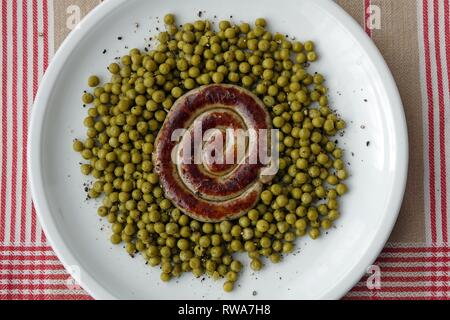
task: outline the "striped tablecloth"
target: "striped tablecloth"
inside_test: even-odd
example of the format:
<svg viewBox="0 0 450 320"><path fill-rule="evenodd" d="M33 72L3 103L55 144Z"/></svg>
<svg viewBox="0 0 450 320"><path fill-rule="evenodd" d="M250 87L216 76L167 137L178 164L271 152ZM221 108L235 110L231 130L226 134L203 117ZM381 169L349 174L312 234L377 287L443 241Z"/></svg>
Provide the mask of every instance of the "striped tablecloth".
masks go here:
<svg viewBox="0 0 450 320"><path fill-rule="evenodd" d="M347 294L346 299L447 299L450 294L450 248L448 240L449 222L447 203L447 179L449 148L450 112L449 81L450 59L450 25L449 0L336 0L340 5L356 19L375 42L391 68L401 93L409 129L410 157L408 183L405 198L396 227L386 247L368 274ZM0 299L90 299L89 295L72 280L53 252L36 218L36 213L31 200L27 178L26 154L29 114L41 78L55 51L65 37L83 16L101 1L94 0L1 0L1 122L0 159L1 163L0 226ZM380 285L373 281L379 270L381 277Z"/></svg>

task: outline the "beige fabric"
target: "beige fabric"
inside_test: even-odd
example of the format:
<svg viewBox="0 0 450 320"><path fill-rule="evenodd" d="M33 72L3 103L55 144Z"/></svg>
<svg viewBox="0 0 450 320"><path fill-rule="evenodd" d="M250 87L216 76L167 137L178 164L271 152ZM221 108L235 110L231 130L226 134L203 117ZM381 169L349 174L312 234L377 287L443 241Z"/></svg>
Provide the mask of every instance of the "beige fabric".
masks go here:
<svg viewBox="0 0 450 320"><path fill-rule="evenodd" d="M364 0L336 0L335 2L337 3L349 14L362 26L363 26L364 18Z"/></svg>
<svg viewBox="0 0 450 320"><path fill-rule="evenodd" d="M407 187L400 215L390 239L391 242L419 243L425 242L423 183L423 124L421 106L421 97L419 63L419 56L416 5L411 5L412 0L371 0L371 4L381 7L381 29L372 29L372 37L389 66L397 83L404 106L409 132L410 149L409 172ZM365 23L364 12L364 0L357 1L353 0L339 0L337 1L363 28Z"/></svg>
<svg viewBox="0 0 450 320"><path fill-rule="evenodd" d="M409 172L406 191L400 215L390 241L396 242L419 243L425 242L424 184L423 143L423 129L421 88L420 81L418 37L416 7L411 4L412 0L376 0L372 2L380 6L382 14L382 29L373 31L373 38L389 66L393 74L400 92L405 112L408 128L409 142Z"/></svg>
<svg viewBox="0 0 450 320"><path fill-rule="evenodd" d="M77 20L82 18L94 8L102 1L99 0L56 0L53 5L54 15L54 36L54 46L55 50L60 46L63 41L70 32L75 19Z"/></svg>
<svg viewBox="0 0 450 320"><path fill-rule="evenodd" d="M390 67L399 88L403 102L409 130L410 152L410 159L407 189L399 218L390 239L391 242L410 243L425 243L423 174L424 170L423 157L423 124L421 106L421 95L419 73L419 55L416 8L414 0L371 0L370 4L381 7L381 28L372 30L372 37ZM69 26L73 18L73 10L79 10L81 18L83 17L98 4L101 0L56 0L54 4L54 33L55 49L59 46L70 31ZM343 8L363 27L365 18L364 12L365 8L365 0L335 0Z"/></svg>

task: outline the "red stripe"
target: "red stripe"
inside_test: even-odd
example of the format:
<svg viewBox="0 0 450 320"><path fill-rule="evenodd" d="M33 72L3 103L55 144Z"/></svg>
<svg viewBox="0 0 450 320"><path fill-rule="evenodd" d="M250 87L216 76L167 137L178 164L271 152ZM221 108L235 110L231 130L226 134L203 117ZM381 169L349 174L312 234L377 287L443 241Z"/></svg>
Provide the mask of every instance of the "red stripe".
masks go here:
<svg viewBox="0 0 450 320"><path fill-rule="evenodd" d="M429 27L428 6L428 1L426 1L424 5L426 5L425 9L426 23L426 41L429 47L429 36L430 38L428 27ZM426 89L430 90L431 87L431 96L428 90L428 96L429 102L431 99L432 105L433 110L434 108L433 84L430 76L430 81L426 84L430 86ZM432 271L431 274L432 279L431 284L431 290L433 293L437 291L437 289L435 285L436 281L436 276L435 271ZM431 64L430 53L428 50L427 65L428 63L427 70L431 71ZM437 230L436 221L435 221L434 230L435 240L432 242L435 243L437 239ZM432 112L433 119L431 121L433 124L433 130L434 128L434 109ZM433 181L433 195L435 192L435 181ZM433 170L435 171L434 164L435 166L434 158L434 154L433 155ZM432 204L435 208L436 203ZM435 44L435 52L436 50L436 42ZM434 139L434 131L433 133L433 141ZM435 178L434 176L436 173L434 172L433 178ZM433 148L434 146L434 140L433 142ZM437 220L436 216L435 220ZM436 201L436 199L433 200ZM435 256L435 254L432 255Z"/></svg>
<svg viewBox="0 0 450 320"><path fill-rule="evenodd" d="M18 283L12 285L12 290L71 290L68 286L67 284L62 284L42 283L31 284L25 283ZM9 288L5 285L0 284L0 290L4 290Z"/></svg>
<svg viewBox="0 0 450 320"><path fill-rule="evenodd" d="M44 230L42 228L41 233L41 241L42 243L46 243L47 241Z"/></svg>
<svg viewBox="0 0 450 320"><path fill-rule="evenodd" d="M390 276L382 275L381 280L382 283L391 282L402 282L406 283L421 282L429 282L433 281L433 279L438 282L446 282L450 281L450 275L431 276L425 275L413 276L415 275L403 274L405 275L394 276ZM365 285L367 280L369 277L369 275L365 275L360 281L357 285L357 286L361 286Z"/></svg>
<svg viewBox="0 0 450 320"><path fill-rule="evenodd" d="M369 292L378 291L378 293L391 292L397 293L416 292L446 292L447 288L446 286L420 286L416 287L400 286L381 286L381 288L376 290L371 290L366 287L367 286L361 287L356 286L358 287L355 287L350 291L355 292Z"/></svg>
<svg viewBox="0 0 450 320"><path fill-rule="evenodd" d="M1 218L0 233L1 241L4 241L5 237L6 204L6 192L7 158L8 154L7 147L7 112L8 108L7 103L7 44L8 37L7 22L7 1L2 1L2 72L2 141L2 160L1 199Z"/></svg>
<svg viewBox="0 0 450 320"><path fill-rule="evenodd" d="M379 297L379 299L384 300L446 300L446 298L445 297L441 297L427 296L419 295L421 296L411 296L391 297ZM370 295L364 296L366 295L356 295L354 296L347 296L343 299L346 300L373 300L373 297Z"/></svg>
<svg viewBox="0 0 450 320"><path fill-rule="evenodd" d="M57 270L65 270L65 268L60 264L36 264L32 263L34 264L12 264L4 265L0 264L0 270L17 270L21 271L28 270L32 271Z"/></svg>
<svg viewBox="0 0 450 320"><path fill-rule="evenodd" d="M450 252L450 247L443 247L437 246L435 247L385 247L383 250L382 254L385 253L429 253L431 252L446 253Z"/></svg>
<svg viewBox="0 0 450 320"><path fill-rule="evenodd" d="M48 66L49 52L49 45L48 20L48 2L49 1L45 0L43 2L43 24L44 50L44 58L43 56L44 62L44 70L46 70Z"/></svg>
<svg viewBox="0 0 450 320"><path fill-rule="evenodd" d="M33 32L33 70L32 68L33 74L33 102L37 92L38 87L39 73L38 63L39 53L39 47L38 38L39 34L38 27L38 13L37 0L33 0L32 5ZM32 201L31 208L31 241L32 243L36 242L37 237L36 232L37 225L35 207ZM34 265L29 269L34 271Z"/></svg>
<svg viewBox="0 0 450 320"><path fill-rule="evenodd" d="M445 49L446 56L447 78L448 83L448 87L447 89L449 93L450 91L450 50L447 49L450 47L450 23L449 18L450 14L449 5L449 0L444 0L444 13L445 35L445 45L446 51ZM447 235L447 231L448 233L448 227L446 223L446 225L445 231ZM445 296L448 297L448 295Z"/></svg>
<svg viewBox="0 0 450 320"><path fill-rule="evenodd" d="M435 49L436 64L438 85L439 120L439 137L440 155L440 159L441 201L442 234L443 240L442 238L443 243L448 243L447 224L447 203L446 195L447 191L446 182L446 167L445 144L445 112L444 99L442 67L440 40L439 23L439 0L434 0L434 27Z"/></svg>
<svg viewBox="0 0 450 320"><path fill-rule="evenodd" d="M438 263L446 263L450 262L450 257L446 256L442 257L438 257L434 256L432 257L379 257L376 262L377 263L427 263L425 262L431 263L429 262Z"/></svg>
<svg viewBox="0 0 450 320"><path fill-rule="evenodd" d="M44 262L47 261L58 261L58 259L55 255L37 254L32 255L14 254L8 255L10 254L6 254L4 255L0 255L0 260L7 261L15 259L15 260L19 260L21 263L26 264L26 262L31 261L29 262L36 261ZM37 258L32 258L35 257Z"/></svg>
<svg viewBox="0 0 450 320"><path fill-rule="evenodd" d="M383 272L396 272L400 273L405 272L418 272L416 273L425 272L450 272L450 265L446 265L444 266L382 266L382 268L381 268Z"/></svg>
<svg viewBox="0 0 450 320"><path fill-rule="evenodd" d="M36 213L34 204L32 201L31 214L31 241L34 242L36 241L36 228L37 224L36 217Z"/></svg>
<svg viewBox="0 0 450 320"><path fill-rule="evenodd" d="M2 167L1 188L2 192L0 197L1 201L0 214L1 215L0 220L1 223L0 228L0 238L3 243L5 239L6 213L6 190L7 168L8 153L7 146L7 123L8 105L7 78L8 74L7 61L8 32L7 21L7 0L3 0L2 3L2 74L2 144L1 148L2 154Z"/></svg>
<svg viewBox="0 0 450 320"><path fill-rule="evenodd" d="M430 50L428 24L428 0L424 0L423 5L423 17L424 39L425 62L426 74L427 95L428 99L428 143L429 147L428 151L430 172L430 180L429 184L430 194L430 212L431 230L432 242L436 244L436 203L434 187L435 189L435 170L434 147L434 113L433 92L431 74Z"/></svg>
<svg viewBox="0 0 450 320"><path fill-rule="evenodd" d="M11 179L11 194L10 198L11 202L10 217L10 222L9 241L15 243L16 219L16 189L17 181L16 177L17 169L17 110L18 106L17 101L17 84L18 80L17 73L18 56L17 51L17 40L18 36L17 27L17 2L13 0L12 5L12 90L11 94L12 98L12 159L11 164L12 170ZM7 283L4 287L9 291L13 288L11 284L11 277L8 273L7 279ZM6 193L6 190L1 191Z"/></svg>
<svg viewBox="0 0 450 320"><path fill-rule="evenodd" d="M449 18L450 20L450 15L449 0L445 0L444 3L444 13L445 33L445 47L447 50L445 50L446 54L447 77L448 81L448 86L449 84L448 90L450 93L450 50L448 50L448 48L450 48L450 23Z"/></svg>
<svg viewBox="0 0 450 320"><path fill-rule="evenodd" d="M372 30L369 28L368 23L370 18L370 14L369 9L371 4L371 0L364 0L364 29L368 36L371 37L372 37Z"/></svg>
<svg viewBox="0 0 450 320"><path fill-rule="evenodd" d="M430 281L446 282L450 281L450 276L446 275L442 275L444 276L433 276L435 277L429 276L382 276L382 282L401 282L405 283L420 282L432 282Z"/></svg>
<svg viewBox="0 0 450 320"><path fill-rule="evenodd" d="M59 259L56 257L58 256L47 255L0 255L0 261L18 260L19 261L58 261L59 263Z"/></svg>
<svg viewBox="0 0 450 320"><path fill-rule="evenodd" d="M0 251L51 251L53 250L51 246L39 245L34 246L34 245L29 246L25 245L24 246L6 245L0 245Z"/></svg>
<svg viewBox="0 0 450 320"><path fill-rule="evenodd" d="M48 66L49 56L49 42L48 21L48 14L49 16L48 9L48 2L49 1L45 0L43 2L43 24L44 32L43 31L44 38L44 71L46 70ZM47 242L45 234L43 229L41 232L41 242L43 243Z"/></svg>
<svg viewBox="0 0 450 320"><path fill-rule="evenodd" d="M38 12L37 4L37 0L33 0L32 4L33 20L33 101L37 93L38 85L39 70L38 65L38 53L39 49L38 40L38 17L37 10ZM36 214L34 205L32 203L31 220L31 241L32 243L36 242L36 229L37 225L36 218Z"/></svg>
<svg viewBox="0 0 450 320"><path fill-rule="evenodd" d="M11 274L13 280L17 280L32 281L37 280L35 281L46 280L56 280L64 281L70 278L70 275L66 273L64 274L50 274L38 273L36 274ZM2 279L3 274L0 274L0 279Z"/></svg>
<svg viewBox="0 0 450 320"><path fill-rule="evenodd" d="M37 293L39 294L10 294L4 295L0 294L0 299L17 300L36 300L34 299L43 300L93 300L93 298L86 294L73 294L69 293L65 294L59 293L51 294L53 293L47 294Z"/></svg>
<svg viewBox="0 0 450 320"><path fill-rule="evenodd" d="M436 285L437 281L437 276L436 271L433 270L431 273L431 281L432 291L433 293L436 292L437 289L435 285ZM432 263L435 263L436 259L436 253L434 248L433 250L432 257Z"/></svg>
<svg viewBox="0 0 450 320"><path fill-rule="evenodd" d="M28 1L22 1L22 23L23 21L22 30L22 46L23 50L22 59L22 72L23 76L22 87L22 104L23 108L22 115L22 145L23 143L22 152L22 177L21 182L22 186L21 191L21 217L20 236L20 240L23 244L26 240L26 234L27 216L26 212L27 198L27 161L26 156L28 129L28 22L27 5Z"/></svg>
<svg viewBox="0 0 450 320"><path fill-rule="evenodd" d="M17 176L17 110L18 106L17 99L17 84L18 80L17 71L17 55L17 40L18 36L17 31L17 1L13 1L12 4L13 9L12 14L12 43L13 41L12 50L13 65L12 80L12 170L11 193L11 207L10 216L11 220L10 225L10 232L9 236L10 242L15 242L16 224L16 198Z"/></svg>
<svg viewBox="0 0 450 320"><path fill-rule="evenodd" d="M0 251L52 251L52 248L49 246L1 246L0 244Z"/></svg>

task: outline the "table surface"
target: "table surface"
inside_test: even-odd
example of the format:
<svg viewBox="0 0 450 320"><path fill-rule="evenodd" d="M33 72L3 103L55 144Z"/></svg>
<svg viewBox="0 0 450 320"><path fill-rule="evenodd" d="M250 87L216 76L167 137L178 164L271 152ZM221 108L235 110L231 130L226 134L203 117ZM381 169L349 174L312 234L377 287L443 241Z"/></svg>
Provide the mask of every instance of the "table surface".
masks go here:
<svg viewBox="0 0 450 320"><path fill-rule="evenodd" d="M449 219L447 207L447 165L450 97L450 21L449 0L336 0L361 26L377 45L392 71L402 97L409 130L410 158L407 189L398 221L387 245L367 275L346 295L345 299L448 299L450 295L450 272ZM1 85L0 194L0 299L87 299L91 298L68 274L50 247L36 217L27 180L26 151L30 110L41 79L55 51L67 35L83 17L98 4L100 0L2 0L1 7ZM371 273L381 271L381 286L373 286Z"/></svg>

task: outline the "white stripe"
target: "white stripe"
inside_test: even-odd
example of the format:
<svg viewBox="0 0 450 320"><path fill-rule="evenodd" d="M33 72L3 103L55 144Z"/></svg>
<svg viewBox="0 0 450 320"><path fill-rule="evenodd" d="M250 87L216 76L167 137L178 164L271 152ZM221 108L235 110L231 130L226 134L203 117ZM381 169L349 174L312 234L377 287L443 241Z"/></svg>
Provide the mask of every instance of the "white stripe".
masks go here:
<svg viewBox="0 0 450 320"><path fill-rule="evenodd" d="M53 280L55 279L0 279L0 286L4 285L8 285L8 284L13 286L16 285L69 285L68 288L70 290L69 286L73 284L72 279L70 276L66 276L68 277L64 279Z"/></svg>
<svg viewBox="0 0 450 320"><path fill-rule="evenodd" d="M426 243L418 243L410 242L412 243L394 242L390 242L386 244L385 248L429 248L430 246L430 244Z"/></svg>
<svg viewBox="0 0 450 320"><path fill-rule="evenodd" d="M440 50L442 65L443 91L444 104L445 116L445 143L446 151L445 149L446 161L446 175L448 176L450 172L450 165L448 157L450 153L450 145L448 142L448 137L450 137L450 117L449 113L450 103L450 91L448 73L448 68L446 56L447 51L450 50L450 43L446 43L445 34L445 10L444 1L439 1L439 20ZM450 235L450 221L449 206L447 201L447 234ZM450 199L450 192L448 184L446 194L448 199ZM445 181L448 182L447 176Z"/></svg>
<svg viewBox="0 0 450 320"><path fill-rule="evenodd" d="M15 265L19 265L22 267L27 267L39 265L44 265L49 266L60 267L63 265L57 260L22 260L14 259L12 260L0 260L0 265L2 266Z"/></svg>
<svg viewBox="0 0 450 320"><path fill-rule="evenodd" d="M398 298L400 299L406 297L418 297L416 298L425 297L447 297L449 293L445 292L431 292L431 288L430 291L416 292L380 292L379 290L375 290L363 292L349 292L346 297L369 297L371 296L379 298L384 298L382 297L391 298Z"/></svg>
<svg viewBox="0 0 450 320"><path fill-rule="evenodd" d="M13 60L12 57L12 2L8 2L8 9L7 22L8 26L7 39L7 72L8 76L6 81L7 99L7 105L8 109L7 116L7 137L8 137L6 146L7 148L7 155L6 178L6 194L5 199L6 203L5 210L6 215L5 232L5 240L10 241L11 225L11 183L12 171L11 173L12 159L11 151L12 149L12 116L11 118L12 102L11 96L12 90L12 74L13 70L12 65ZM1 191L5 193L5 190Z"/></svg>
<svg viewBox="0 0 450 320"><path fill-rule="evenodd" d="M38 66L39 84L41 81L42 77L44 73L44 37L40 36L39 35L38 42L39 53L38 56ZM39 34L42 34L44 29L43 24L43 5L38 4L37 8L38 22L38 26ZM36 240L37 244L43 243L42 242L42 229L37 220L36 223Z"/></svg>
<svg viewBox="0 0 450 320"><path fill-rule="evenodd" d="M28 104L28 124L29 124L32 106L33 100L33 10L32 3L33 2L29 1L27 7L27 27L28 33L27 37L28 51L28 82L27 86ZM27 183L26 198L26 214L27 218L26 231L26 243L31 244L31 229L32 223L32 203L30 189L29 185Z"/></svg>
<svg viewBox="0 0 450 320"><path fill-rule="evenodd" d="M19 146L18 151L17 191L18 197L17 210L20 222L18 226L18 235L17 240L21 241L21 229L25 227L28 223L28 219L27 212L22 212L22 195L22 175L24 167L23 164L24 159L22 155L24 150L26 153L26 146L23 137L24 130L23 121L28 101L26 101L23 95L23 87L28 88L29 84L24 82L25 71L23 67L23 63L24 59L23 56L25 49L23 46L24 31L23 26L24 21L23 18L23 4L25 0L19 1L20 8L18 18L18 26L21 32L20 37L18 40L19 56L19 61L20 79L18 91L19 91L20 103L20 110L18 116L18 142ZM24 230L25 240L26 242L26 227ZM22 215L26 218L22 221ZM25 195L25 201L26 199L26 193Z"/></svg>
<svg viewBox="0 0 450 320"><path fill-rule="evenodd" d="M50 64L52 58L54 54L54 5L53 0L47 0L47 9L48 15L47 19L48 23L47 29L48 33L48 63ZM36 240L37 238L38 243L43 245L48 244L47 241L43 241L42 234L43 230L40 224L37 219L37 226L36 230L37 234ZM43 64L44 58L43 60L44 50L44 42L42 38L41 44L42 48L41 53L42 51L42 59L40 64L43 68L44 62ZM44 15L43 11L38 14L42 19L42 30L44 29L43 26L44 24L43 19ZM43 69L40 80L44 73ZM40 5L39 8L43 8Z"/></svg>
<svg viewBox="0 0 450 320"><path fill-rule="evenodd" d="M48 41L49 49L49 61L51 61L53 57L55 52L54 51L54 1L52 0L48 0L48 15L49 13L48 22L48 27L49 37Z"/></svg>
<svg viewBox="0 0 450 320"><path fill-rule="evenodd" d="M407 258L412 257L410 258L417 257L450 257L450 252L437 252L432 254L429 252L425 252L415 253L411 252L399 253L386 253L384 252L380 254L380 257L393 258Z"/></svg>
<svg viewBox="0 0 450 320"><path fill-rule="evenodd" d="M424 175L424 200L425 222L425 231L426 241L428 244L432 244L431 230L430 207L430 190L429 183L430 179L429 154L429 142L428 108L427 83L424 39L424 23L423 14L424 10L423 5L423 1L417 1L417 17L419 53L420 73L422 100L423 133L423 139Z"/></svg>
<svg viewBox="0 0 450 320"><path fill-rule="evenodd" d="M434 190L435 194L436 210L436 243L441 244L443 243L442 234L442 223L441 206L440 185L441 187L440 170L441 165L440 156L439 131L439 98L438 83L436 57L436 45L434 33L434 1L429 1L428 11L429 27L430 60L431 68L432 87L433 91L432 95L434 115L434 134L435 176L435 186Z"/></svg>
<svg viewBox="0 0 450 320"><path fill-rule="evenodd" d="M3 43L3 39L7 39L8 37L4 38L2 37L2 41L0 43L1 53L0 51L2 62L1 60L2 66L0 69L0 77L3 81L3 77L7 69L5 71L3 68L3 58L4 60L3 51L4 48ZM6 148L6 146L4 146L2 141L4 136L3 131L3 127L1 131L0 129L0 149ZM3 93L6 87L4 83L0 88L1 98L3 102ZM3 180L3 175L7 173L3 172L3 167L0 171L0 181ZM1 159L1 163L0 165L3 165L3 161L7 160L3 158L3 154L0 155ZM3 9L5 2L2 2L0 7L3 15ZM6 215L5 217L5 226L0 226L1 229L6 228L7 223L6 222ZM3 29L3 20L1 24L2 31L2 35L3 35L4 30ZM2 216L6 214L6 206L5 208L5 212L0 212ZM2 111L1 118L2 124L3 122L3 113ZM0 190L1 193L5 192L4 194L6 195L6 190ZM3 204L0 197L0 206L4 205ZM2 105L2 110L7 107ZM7 234L5 229L5 236ZM6 74L6 77L8 77L8 74ZM6 196L5 198L6 201Z"/></svg>
<svg viewBox="0 0 450 320"><path fill-rule="evenodd" d="M45 290L35 289L4 289L0 290L0 295L18 295L35 294L56 295L85 295L87 296L86 292L82 290L71 290L69 289L63 290L43 289Z"/></svg>
<svg viewBox="0 0 450 320"><path fill-rule="evenodd" d="M432 272L423 272L425 271L417 272L404 272L400 270L395 272L391 271L388 272L381 269L381 279L383 280L384 277L401 277L406 279L411 278L413 278L428 277L432 275L437 277L440 276L449 276L449 272L443 271L433 272L433 274L430 273Z"/></svg>
<svg viewBox="0 0 450 320"><path fill-rule="evenodd" d="M24 104L22 92L23 80L23 70L22 66L23 56L23 52L22 41L23 37L22 18L22 1L17 1L17 36L16 40L17 44L16 52L17 56L17 90L16 94L17 98L16 113L16 125L17 129L16 134L17 144L16 153L16 171L13 173L16 177L16 187L15 192L16 208L15 212L16 220L16 226L14 231L15 235L15 241L20 241L21 226L22 222L21 206L22 166L22 153L23 147L22 136L23 128L22 124L23 110L24 112L23 106Z"/></svg>
<svg viewBox="0 0 450 320"><path fill-rule="evenodd" d="M392 262L384 263L386 262L381 263L377 263L378 266L380 266L382 272L384 267L389 268L393 267L397 268L404 267L419 267L423 268L432 267L446 267L450 264L447 262L433 262L429 261L431 262Z"/></svg>
<svg viewBox="0 0 450 320"><path fill-rule="evenodd" d="M19 255L24 257L37 256L43 256L56 257L56 256L53 251L49 250L29 251L18 251L10 250L0 251L0 257L5 256L15 255Z"/></svg>
<svg viewBox="0 0 450 320"><path fill-rule="evenodd" d="M383 278L381 278L381 290L385 287L395 287L408 288L427 287L431 287L433 282L429 281L406 282L395 282L383 281ZM448 286L450 289L450 281L436 281L435 283L434 281L434 286ZM360 283L355 287L362 288L364 287L367 288L366 283ZM406 289L402 291L408 291L408 289Z"/></svg>
<svg viewBox="0 0 450 320"><path fill-rule="evenodd" d="M70 276L69 275L65 269L57 270L33 270L27 269L25 270L0 270L0 277L3 276L7 275L11 276L24 275L64 275Z"/></svg>

